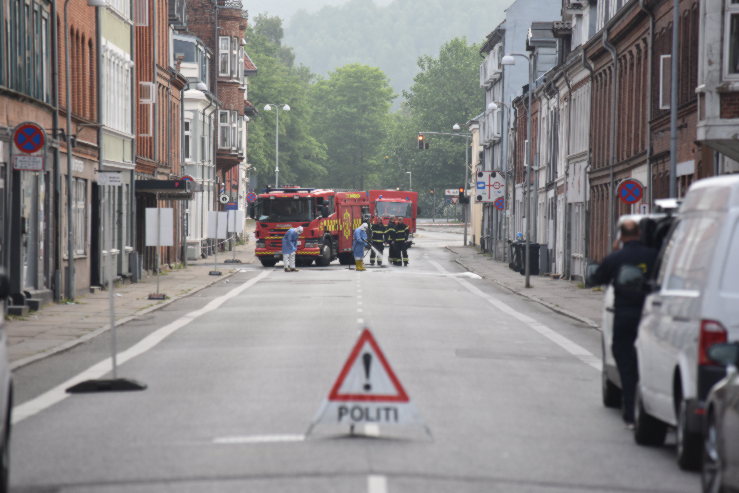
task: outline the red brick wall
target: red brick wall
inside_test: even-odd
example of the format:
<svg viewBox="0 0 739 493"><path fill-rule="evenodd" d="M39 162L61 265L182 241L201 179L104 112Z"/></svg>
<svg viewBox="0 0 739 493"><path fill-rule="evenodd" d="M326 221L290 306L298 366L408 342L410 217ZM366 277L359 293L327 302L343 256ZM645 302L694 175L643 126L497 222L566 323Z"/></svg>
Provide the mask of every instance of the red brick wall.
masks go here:
<svg viewBox="0 0 739 493"><path fill-rule="evenodd" d="M96 40L96 13L94 7L89 7L86 0L70 0L68 7L69 21L71 98L72 115L75 120L97 121L97 84L98 76ZM67 106L66 93L67 85L65 67L66 58L64 28L65 24L63 2L58 9L57 24L58 28L59 74L59 102L62 113L59 126L66 129L66 112ZM76 133L79 141L90 142L97 142L97 131L89 126L78 130L73 124L72 133ZM91 158L97 157L93 149L75 148L75 154L85 155Z"/></svg>
<svg viewBox="0 0 739 493"><path fill-rule="evenodd" d="M731 93L727 94L721 94L721 103L720 117L723 119L730 119L739 118L739 93Z"/></svg>

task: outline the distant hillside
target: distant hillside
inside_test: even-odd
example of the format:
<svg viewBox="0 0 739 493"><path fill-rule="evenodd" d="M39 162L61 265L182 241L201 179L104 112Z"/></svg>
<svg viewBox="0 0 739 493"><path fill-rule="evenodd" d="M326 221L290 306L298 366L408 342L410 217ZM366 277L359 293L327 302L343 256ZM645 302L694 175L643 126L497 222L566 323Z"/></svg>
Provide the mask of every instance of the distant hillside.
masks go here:
<svg viewBox="0 0 739 493"><path fill-rule="evenodd" d="M469 42L479 43L503 20L504 12L512 0L396 0L383 7L367 0L350 0L342 5L326 6L315 12L310 13L303 11L295 13L285 29L285 43L294 49L298 63L306 65L314 72L324 75L340 66L352 63L360 63L381 68L389 77L393 87L398 94L409 87L417 70L417 58L422 55L437 55L441 45L455 37L466 37Z"/></svg>
<svg viewBox="0 0 739 493"><path fill-rule="evenodd" d="M264 13L273 16L280 17L287 22L295 12L301 10L313 12L325 6L332 5L338 5L346 2L348 0L311 0L307 3L306 0L244 0L244 5L249 12L251 18L256 18L257 14ZM383 5L391 2L393 0L371 0L378 4Z"/></svg>

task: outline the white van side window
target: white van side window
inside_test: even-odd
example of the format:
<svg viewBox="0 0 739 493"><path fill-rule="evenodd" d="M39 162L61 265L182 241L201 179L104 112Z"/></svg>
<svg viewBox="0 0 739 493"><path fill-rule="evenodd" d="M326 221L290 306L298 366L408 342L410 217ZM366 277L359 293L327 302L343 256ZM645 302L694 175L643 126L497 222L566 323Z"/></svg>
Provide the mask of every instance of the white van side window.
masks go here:
<svg viewBox="0 0 739 493"><path fill-rule="evenodd" d="M739 247L739 221L735 226L729 243L730 247L726 249L726 257L724 267L722 272L721 287L721 291L725 293L730 293L735 295L739 295L739 255L736 254Z"/></svg>
<svg viewBox="0 0 739 493"><path fill-rule="evenodd" d="M702 291L710 269L712 255L715 248L715 238L718 233L719 222L715 218L709 217L683 219L680 230L674 237L675 247L673 253L673 259L670 263L664 285L666 290L691 291Z"/></svg>

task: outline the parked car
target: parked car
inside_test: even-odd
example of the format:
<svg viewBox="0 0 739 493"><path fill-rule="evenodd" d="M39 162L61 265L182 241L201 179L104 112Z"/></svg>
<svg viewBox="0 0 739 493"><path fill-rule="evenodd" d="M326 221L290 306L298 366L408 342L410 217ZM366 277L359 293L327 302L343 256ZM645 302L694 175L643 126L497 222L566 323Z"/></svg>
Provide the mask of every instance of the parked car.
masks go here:
<svg viewBox="0 0 739 493"><path fill-rule="evenodd" d="M0 409L3 413L0 422L0 493L4 493L8 491L10 448L11 416L13 402L12 395L12 381L6 346L7 342L7 338L4 326L5 306L4 308L5 301L10 291L10 286L8 277L4 272L0 271Z"/></svg>
<svg viewBox="0 0 739 493"><path fill-rule="evenodd" d="M668 426L676 427L678 463L682 469L695 469L701 464L702 420L709 389L725 375L724 367L711 359L707 352L711 345L739 338L739 253L739 176L724 176L697 181L691 186L680 208L674 225L659 258L652 290L645 301L636 344L638 354L639 376L635 406L635 441L643 445L663 444Z"/></svg>
<svg viewBox="0 0 739 493"><path fill-rule="evenodd" d="M602 384L602 401L604 406L616 408L621 407L621 382L612 350L615 290L612 284L607 287L605 292L601 326L602 372L601 380ZM678 202L674 200L664 199L655 202L655 213L646 215L624 215L619 218L618 227L626 220L634 220L640 224L641 241L646 244L656 249L660 248L673 220L673 215L677 208ZM620 232L618 232L616 241L619 241Z"/></svg>
<svg viewBox="0 0 739 493"><path fill-rule="evenodd" d="M727 365L727 375L712 388L707 400L704 424L704 433L702 477L703 493L720 493L728 491L739 491L739 370L739 341L729 344L716 344L707 351L711 360Z"/></svg>

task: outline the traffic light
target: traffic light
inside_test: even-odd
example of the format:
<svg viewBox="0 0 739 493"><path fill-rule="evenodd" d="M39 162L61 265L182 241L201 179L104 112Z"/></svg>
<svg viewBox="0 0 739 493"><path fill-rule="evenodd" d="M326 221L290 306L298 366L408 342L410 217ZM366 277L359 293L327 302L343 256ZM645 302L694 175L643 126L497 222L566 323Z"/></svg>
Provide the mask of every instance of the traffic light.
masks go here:
<svg viewBox="0 0 739 493"><path fill-rule="evenodd" d="M465 193L465 188L463 187L459 187L458 198L459 203L461 204L465 204L469 203L469 199Z"/></svg>
<svg viewBox="0 0 739 493"><path fill-rule="evenodd" d="M425 140L425 135L419 133L418 136L418 148L422 150L427 149L429 148L429 144Z"/></svg>

